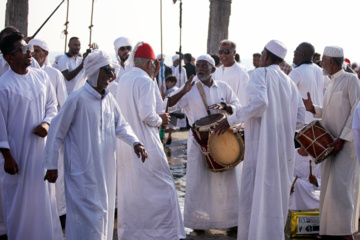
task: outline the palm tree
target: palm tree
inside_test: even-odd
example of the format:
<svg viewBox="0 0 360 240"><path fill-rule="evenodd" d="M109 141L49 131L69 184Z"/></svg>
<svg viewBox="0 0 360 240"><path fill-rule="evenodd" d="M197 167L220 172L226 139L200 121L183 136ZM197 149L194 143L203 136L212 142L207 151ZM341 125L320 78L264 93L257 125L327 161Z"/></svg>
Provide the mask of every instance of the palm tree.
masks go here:
<svg viewBox="0 0 360 240"><path fill-rule="evenodd" d="M216 53L218 50L218 42L224 39L228 39L228 34L229 20L231 12L231 4L232 0L210 0L210 9L209 22L208 35L207 52L210 54Z"/></svg>
<svg viewBox="0 0 360 240"><path fill-rule="evenodd" d="M17 28L20 32L26 36L27 36L28 18L28 13L29 9L28 0L8 0L6 6L5 26L13 26Z"/></svg>

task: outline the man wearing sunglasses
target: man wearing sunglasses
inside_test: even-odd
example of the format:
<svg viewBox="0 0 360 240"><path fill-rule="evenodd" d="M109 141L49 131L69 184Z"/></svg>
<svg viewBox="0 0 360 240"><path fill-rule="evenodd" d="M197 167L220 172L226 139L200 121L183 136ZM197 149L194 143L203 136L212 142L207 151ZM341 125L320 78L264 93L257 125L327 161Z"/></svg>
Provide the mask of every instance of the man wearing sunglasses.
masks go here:
<svg viewBox="0 0 360 240"><path fill-rule="evenodd" d="M71 37L68 44L69 51L62 56L59 61L58 64L59 69L63 75L66 81L65 82L67 90L68 96L74 90L78 82L79 82L84 78L83 69L84 61L87 55L85 53L82 57L80 54L81 45L80 41L78 37Z"/></svg>
<svg viewBox="0 0 360 240"><path fill-rule="evenodd" d="M132 50L132 46L131 42L128 38L124 37L118 37L114 42L114 48L116 57L120 66L119 70L117 74L117 78L115 80L116 83L118 83L120 79L126 72L130 71L132 67L128 65L127 61Z"/></svg>
<svg viewBox="0 0 360 240"><path fill-rule="evenodd" d="M242 106L246 105L247 100L246 93L246 87L249 80L249 76L246 71L240 65L235 62L236 47L235 43L229 40L222 40L219 44L219 49L218 53L220 57L222 64L215 72L215 80L223 81L227 83L232 89L235 93L239 100Z"/></svg>
<svg viewBox="0 0 360 240"><path fill-rule="evenodd" d="M0 42L5 37L13 33L18 32L20 31L14 27L10 26L7 27L5 27L0 33ZM1 52L0 57L0 77L7 71L11 68L10 67L7 61L3 58L3 54ZM37 62L33 58L30 67L40 69L40 67ZM1 231L0 233L1 235Z"/></svg>
<svg viewBox="0 0 360 240"><path fill-rule="evenodd" d="M32 61L31 54L33 45L26 45L23 35L17 32L9 35L2 40L1 48L4 58L12 68L0 77L0 150L2 154L0 161L1 165L1 178L3 206L6 223L8 238L16 240L25 239L62 239L61 227L56 208L55 192L54 186L42 180L44 173L42 163L46 138L50 122L57 112L57 103L54 91L47 74L43 71L29 67Z"/></svg>
<svg viewBox="0 0 360 240"><path fill-rule="evenodd" d="M110 56L105 52L98 50L93 50L87 57L84 63L84 68L87 80L84 86L70 96L57 116L53 119L49 134L45 152L44 168L48 170L44 178L50 182L55 182L57 178L57 164L60 146L64 141L64 162L66 189L66 204L67 208L66 239L107 240L112 240L114 227L115 193L117 165L115 155L116 143L115 138L119 138L128 145L134 155L141 159L133 159L142 165L147 157L147 152L134 133L132 129L123 116L114 98L107 89L110 82L116 77Z"/></svg>

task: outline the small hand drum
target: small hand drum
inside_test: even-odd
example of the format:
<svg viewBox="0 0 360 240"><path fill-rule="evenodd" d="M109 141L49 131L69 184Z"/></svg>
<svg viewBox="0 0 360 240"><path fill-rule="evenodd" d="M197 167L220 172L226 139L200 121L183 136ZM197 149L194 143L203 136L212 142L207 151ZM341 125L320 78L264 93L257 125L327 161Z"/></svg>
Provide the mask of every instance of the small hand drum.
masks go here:
<svg viewBox="0 0 360 240"><path fill-rule="evenodd" d="M318 164L323 161L331 154L334 149L333 147L327 149L327 145L333 142L334 138L331 135L317 119L309 124L304 128L297 134L296 139L305 149L305 151L315 159L315 163Z"/></svg>
<svg viewBox="0 0 360 240"><path fill-rule="evenodd" d="M205 155L205 159L208 167L210 171L217 172L222 172L233 168L237 165L243 160L245 147L244 146L244 141L239 133L234 133L232 128L229 128L223 135L217 136L212 132L215 128L218 122L225 118L225 114L213 114L200 119L194 123L194 135L196 134L195 138L198 142L200 144L202 153Z"/></svg>

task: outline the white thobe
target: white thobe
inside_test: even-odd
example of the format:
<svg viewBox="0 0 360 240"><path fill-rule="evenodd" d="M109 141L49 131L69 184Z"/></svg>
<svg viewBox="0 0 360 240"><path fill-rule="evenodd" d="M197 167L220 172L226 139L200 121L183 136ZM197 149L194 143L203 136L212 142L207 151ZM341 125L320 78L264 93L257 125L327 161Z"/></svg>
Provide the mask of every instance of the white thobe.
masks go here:
<svg viewBox="0 0 360 240"><path fill-rule="evenodd" d="M186 192L185 197L184 220L185 226L196 229L227 228L233 227L237 225L240 178L240 166L224 172L211 172L208 168L203 154L199 145L194 138L190 130L187 144L188 148L187 153ZM239 101L229 85L221 81L214 81L210 88L201 83L205 93L208 106L224 102L231 105L233 112L236 112L240 105ZM183 109L188 118L190 125L193 125L195 121L208 115L197 87L193 85L192 89L181 98L175 107L177 109ZM226 113L225 111L215 110L210 110L212 114L221 112ZM198 81L196 76L193 81Z"/></svg>
<svg viewBox="0 0 360 240"><path fill-rule="evenodd" d="M119 62L119 65L120 67L118 72L117 75L116 79L114 81L118 83L119 83L120 80L123 75L128 72L132 70L131 69L134 67L126 63L125 66L126 67L122 67Z"/></svg>
<svg viewBox="0 0 360 240"><path fill-rule="evenodd" d="M134 67L130 72L123 76L119 84L117 95L117 100L124 116L132 127L135 133L144 145L148 153L148 159L143 163L134 155L132 147L122 144L118 160L118 205L118 234L119 240L130 240L139 239L143 240L154 239L172 240L185 238L185 232L178 202L178 198L174 183L163 148L159 135L158 127L163 123L156 111L156 101L155 90L157 88L153 80L149 78L148 74L140 68Z"/></svg>
<svg viewBox="0 0 360 240"><path fill-rule="evenodd" d="M218 80L226 82L232 89L235 93L239 100L241 105L244 106L247 104L246 87L249 81L249 75L239 64L235 63L230 67L225 67L222 65L218 68L217 69L215 73L215 80Z"/></svg>
<svg viewBox="0 0 360 240"><path fill-rule="evenodd" d="M335 138L340 138L344 140L343 149L335 155L331 155L326 160L322 162L321 177L322 180L320 202L320 235L349 235L356 231L358 226L358 220L359 178L360 170L356 155L353 139L352 129L353 113L360 99L360 88L359 81L355 75L341 70L330 77L331 79L324 96L323 107L314 106L316 112L315 117L321 117L325 129Z"/></svg>
<svg viewBox="0 0 360 240"><path fill-rule="evenodd" d="M244 106L235 114L228 117L229 126L245 121L245 154L241 182L238 230L238 240L265 240L284 239L284 230L288 209L288 202L294 167L294 144L293 137L296 128L302 127L304 123L305 111L301 96L296 87L289 77L282 72L278 65L271 65L267 67L255 69L247 87L248 105Z"/></svg>
<svg viewBox="0 0 360 240"><path fill-rule="evenodd" d="M66 239L107 240L111 240L113 236L113 228L115 204L116 174L115 147L115 135L120 138L132 147L135 142L139 142L129 125L122 116L119 107L111 94L107 94L103 97L87 83L83 87L70 96L58 115L53 120L49 132L48 140L45 151L44 169L56 169L60 146L64 141L64 161L67 211L66 224Z"/></svg>
<svg viewBox="0 0 360 240"><path fill-rule="evenodd" d="M312 156L303 156L298 153L297 149L295 149L295 164L293 178L294 176L294 180L297 174L298 178L294 186L294 192L290 195L289 204L289 209L296 210L303 210L318 209L320 200L320 190L321 182L320 177L321 165L319 164L316 165L312 160ZM319 186L319 188L309 182L310 169L310 165L309 161L311 161L312 167L312 173L317 179Z"/></svg>
<svg viewBox="0 0 360 240"><path fill-rule="evenodd" d="M79 56L73 57L69 57L68 55L64 54L59 60L58 65L60 72L63 72L67 70L70 72L76 69L82 62L83 58ZM85 78L84 69L82 69L73 79L69 80L64 79L67 90L68 96L73 91L81 87L82 87L85 82Z"/></svg>
<svg viewBox="0 0 360 240"><path fill-rule="evenodd" d="M57 108L58 112L64 104L66 100L67 96L67 90L65 85L65 81L64 77L60 71L54 68L49 65L44 64L42 68L48 75L53 87L55 91L58 104ZM58 176L57 180L55 184L56 194L56 198L57 208L59 216L66 214L65 191L64 179L63 156L63 146L60 151L58 165Z"/></svg>
<svg viewBox="0 0 360 240"><path fill-rule="evenodd" d="M179 67L180 65L176 66L178 67L171 66L172 72L173 75L176 76L177 80L176 86L180 88L182 86L184 86L188 79L186 73L186 71L184 67L181 67L181 77L180 79ZM164 89L166 89L166 84L164 80L163 84L165 84Z"/></svg>
<svg viewBox="0 0 360 240"><path fill-rule="evenodd" d="M322 70L319 66L313 63L304 63L297 67L292 70L288 75L297 86L302 98L307 99L307 93L309 92L311 96L312 101L315 105L322 106L325 84L325 80L326 76L323 75ZM312 113L306 111L305 116L305 124L308 124L314 120L315 120Z"/></svg>
<svg viewBox="0 0 360 240"><path fill-rule="evenodd" d="M32 68L28 68L28 73L23 75L17 74L10 69L0 79L0 148L10 149L10 151L19 168L19 174L11 175L7 173L1 167L1 177L2 195L4 215L6 222L7 232L8 238L13 240L32 239L62 239L62 232L56 208L55 191L55 185L43 180L46 171L42 168L42 162L46 138L40 137L32 133L35 127L44 122L50 122L57 112L56 108L57 104L55 94L52 85L45 72ZM4 160L1 154L0 164L4 167Z"/></svg>

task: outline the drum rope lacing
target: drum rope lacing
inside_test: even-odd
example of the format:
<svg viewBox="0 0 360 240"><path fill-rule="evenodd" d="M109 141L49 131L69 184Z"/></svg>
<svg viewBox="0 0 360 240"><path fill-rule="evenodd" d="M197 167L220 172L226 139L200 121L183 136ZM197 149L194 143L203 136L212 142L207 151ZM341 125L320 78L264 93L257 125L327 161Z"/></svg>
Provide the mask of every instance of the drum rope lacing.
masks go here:
<svg viewBox="0 0 360 240"><path fill-rule="evenodd" d="M321 138L327 134L327 132L325 131L324 133L314 139L312 139L306 135L305 134L301 134L301 136L303 136L308 140L313 142L304 150L308 150L311 147L313 147L314 152L315 156L316 159L321 156L323 155L323 153L328 151L327 148L326 148L317 142L317 140ZM320 146L324 151L321 152L320 155L317 155L315 147L315 145ZM326 130L324 129L318 126L314 125L312 128L313 137L314 135L315 137L314 127L319 128L317 129Z"/></svg>

